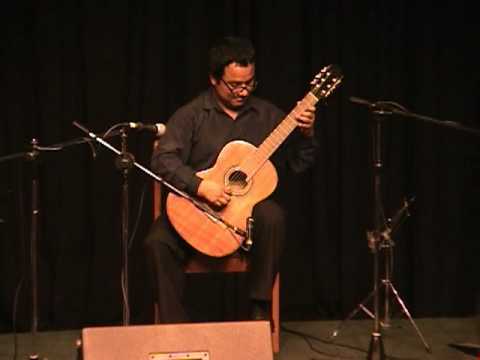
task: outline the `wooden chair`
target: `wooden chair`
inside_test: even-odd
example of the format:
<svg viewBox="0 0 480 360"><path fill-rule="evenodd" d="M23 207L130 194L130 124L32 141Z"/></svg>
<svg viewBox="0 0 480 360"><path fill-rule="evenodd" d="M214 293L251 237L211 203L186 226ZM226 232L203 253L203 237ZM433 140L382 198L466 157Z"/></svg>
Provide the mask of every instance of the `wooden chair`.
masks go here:
<svg viewBox="0 0 480 360"><path fill-rule="evenodd" d="M198 255L189 260L185 267L185 273L192 273L224 272L228 273L239 272L244 272L248 271L248 259L244 257L234 255L219 259L206 256ZM272 290L271 317L273 321L272 328L272 345L274 354L279 352L279 334L280 330L279 317L279 295L280 277L277 273ZM153 193L153 214L155 219L161 214L162 194L161 184L157 182L154 182ZM155 321L158 321L157 311L155 311Z"/></svg>

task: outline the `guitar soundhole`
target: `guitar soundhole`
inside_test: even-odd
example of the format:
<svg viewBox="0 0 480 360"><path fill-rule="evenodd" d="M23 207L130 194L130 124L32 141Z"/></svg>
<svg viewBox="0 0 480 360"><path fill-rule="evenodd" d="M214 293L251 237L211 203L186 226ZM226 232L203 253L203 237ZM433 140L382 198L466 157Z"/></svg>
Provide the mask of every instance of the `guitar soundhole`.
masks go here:
<svg viewBox="0 0 480 360"><path fill-rule="evenodd" d="M235 169L228 177L228 182L230 187L237 190L245 188L247 185L247 176L244 172L236 170Z"/></svg>

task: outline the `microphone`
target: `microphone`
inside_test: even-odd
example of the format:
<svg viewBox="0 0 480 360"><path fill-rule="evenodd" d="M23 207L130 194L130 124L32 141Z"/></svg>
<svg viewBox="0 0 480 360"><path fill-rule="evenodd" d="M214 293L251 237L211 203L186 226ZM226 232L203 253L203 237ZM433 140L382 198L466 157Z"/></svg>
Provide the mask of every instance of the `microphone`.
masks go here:
<svg viewBox="0 0 480 360"><path fill-rule="evenodd" d="M149 132L153 133L158 137L159 137L165 134L166 130L166 126L162 123L150 124L144 124L140 122L129 122L128 125L131 129L145 130Z"/></svg>

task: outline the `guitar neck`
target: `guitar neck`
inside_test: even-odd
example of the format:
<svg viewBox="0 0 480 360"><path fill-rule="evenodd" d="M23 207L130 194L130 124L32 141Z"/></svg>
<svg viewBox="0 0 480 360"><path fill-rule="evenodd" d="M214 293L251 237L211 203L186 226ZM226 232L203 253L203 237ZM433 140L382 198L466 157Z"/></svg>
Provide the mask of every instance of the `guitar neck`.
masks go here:
<svg viewBox="0 0 480 360"><path fill-rule="evenodd" d="M255 152L252 157L248 159L242 167L247 176L249 180L258 170L272 155L293 131L297 126L296 115L300 114L309 107L316 104L319 100L316 96L309 92L279 124L272 132L262 143Z"/></svg>

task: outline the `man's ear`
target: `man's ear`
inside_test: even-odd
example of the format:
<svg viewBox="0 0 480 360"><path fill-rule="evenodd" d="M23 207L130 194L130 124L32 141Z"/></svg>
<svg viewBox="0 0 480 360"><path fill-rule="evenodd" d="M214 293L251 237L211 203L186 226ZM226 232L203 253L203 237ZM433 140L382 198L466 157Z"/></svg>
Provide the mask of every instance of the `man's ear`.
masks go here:
<svg viewBox="0 0 480 360"><path fill-rule="evenodd" d="M218 80L216 79L211 75L209 75L209 80L211 85L214 86L218 85Z"/></svg>

